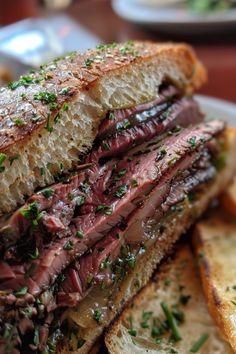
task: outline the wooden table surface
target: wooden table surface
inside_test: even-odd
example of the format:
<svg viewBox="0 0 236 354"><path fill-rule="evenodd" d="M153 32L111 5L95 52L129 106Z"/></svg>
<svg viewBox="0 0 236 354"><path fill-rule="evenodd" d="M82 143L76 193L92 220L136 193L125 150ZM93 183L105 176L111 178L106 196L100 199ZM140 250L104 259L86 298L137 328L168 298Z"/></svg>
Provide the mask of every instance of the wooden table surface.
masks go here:
<svg viewBox="0 0 236 354"><path fill-rule="evenodd" d="M100 37L103 42L115 42L124 41L128 39L148 39L160 41L172 40L177 41L184 41L193 45L198 55L206 66L209 73L209 82L201 91L201 93L236 102L236 33L218 34L213 36L203 35L193 38L183 34L181 38L177 38L170 35L164 35L156 32L152 32L140 26L128 22L118 17L112 10L109 0L76 0L65 12L93 33Z"/></svg>

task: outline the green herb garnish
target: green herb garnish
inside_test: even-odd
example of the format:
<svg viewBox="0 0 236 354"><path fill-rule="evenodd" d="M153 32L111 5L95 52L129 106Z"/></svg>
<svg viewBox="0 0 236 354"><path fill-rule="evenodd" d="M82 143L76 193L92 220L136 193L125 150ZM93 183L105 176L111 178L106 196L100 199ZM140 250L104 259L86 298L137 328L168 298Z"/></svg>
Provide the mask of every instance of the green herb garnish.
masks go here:
<svg viewBox="0 0 236 354"><path fill-rule="evenodd" d="M89 66L90 68L94 60L89 58L85 59L84 62L85 66L89 68Z"/></svg>
<svg viewBox="0 0 236 354"><path fill-rule="evenodd" d="M107 143L103 143L102 145L102 149L106 151L109 151L111 149L109 144Z"/></svg>
<svg viewBox="0 0 236 354"><path fill-rule="evenodd" d="M20 126L22 126L26 124L26 123L22 118L18 117L14 120L15 125Z"/></svg>
<svg viewBox="0 0 236 354"><path fill-rule="evenodd" d="M149 328L149 324L147 323L152 316L153 312L147 311L148 312L144 311L143 311L142 315L142 319L141 326L143 328Z"/></svg>
<svg viewBox="0 0 236 354"><path fill-rule="evenodd" d="M109 268L109 267L111 264L111 262L108 257L102 261L100 265L100 269L103 270Z"/></svg>
<svg viewBox="0 0 236 354"><path fill-rule="evenodd" d="M138 183L137 179L134 179L131 181L132 187L138 187Z"/></svg>
<svg viewBox="0 0 236 354"><path fill-rule="evenodd" d="M83 239L84 235L83 231L79 230L77 231L76 232L75 236L80 239Z"/></svg>
<svg viewBox="0 0 236 354"><path fill-rule="evenodd" d="M47 113L47 119L45 128L50 134L53 130L53 129L50 125L51 113Z"/></svg>
<svg viewBox="0 0 236 354"><path fill-rule="evenodd" d="M207 334L202 334L198 340L194 343L190 350L191 353L197 353L199 350L204 344L208 338L210 336Z"/></svg>
<svg viewBox="0 0 236 354"><path fill-rule="evenodd" d="M14 293L14 294L16 297L20 297L26 295L28 290L28 287L22 287L21 289Z"/></svg>
<svg viewBox="0 0 236 354"><path fill-rule="evenodd" d="M41 92L34 94L34 99L46 103L46 104L55 102L57 99L57 95L55 93L47 91L41 91Z"/></svg>
<svg viewBox="0 0 236 354"><path fill-rule="evenodd" d="M175 318L170 310L168 306L165 302L161 302L161 307L165 315L170 329L171 329L173 338L176 341L178 341L182 339L181 335L180 335L177 323Z"/></svg>
<svg viewBox="0 0 236 354"><path fill-rule="evenodd" d="M54 193L56 191L50 188L45 188L47 189L43 189L41 192L45 197L46 198L50 198Z"/></svg>
<svg viewBox="0 0 236 354"><path fill-rule="evenodd" d="M42 214L39 210L39 208L37 202L30 203L27 207L23 208L20 209L20 214L26 218L26 219L31 220L33 225L37 225L39 220L42 218Z"/></svg>
<svg viewBox="0 0 236 354"><path fill-rule="evenodd" d="M107 205L101 204L103 205L98 205L96 208L96 212L99 212L106 215L111 215L113 210L112 211L112 207Z"/></svg>
<svg viewBox="0 0 236 354"><path fill-rule="evenodd" d="M29 254L30 258L33 259L37 259L39 256L39 251L37 247L36 246L34 254Z"/></svg>
<svg viewBox="0 0 236 354"><path fill-rule="evenodd" d="M117 191L113 193L113 196L117 198L121 198L127 193L128 189L127 185L122 185L116 190Z"/></svg>
<svg viewBox="0 0 236 354"><path fill-rule="evenodd" d="M2 153L0 153L0 173L4 171L5 170L5 166L2 166L3 162L6 160L7 156L6 154Z"/></svg>
<svg viewBox="0 0 236 354"><path fill-rule="evenodd" d="M85 202L85 197L83 196L78 196L74 198L75 203L77 207L78 207L84 204Z"/></svg>
<svg viewBox="0 0 236 354"><path fill-rule="evenodd" d="M68 240L63 247L63 249L69 251L73 249L74 245L73 241L72 240Z"/></svg>
<svg viewBox="0 0 236 354"><path fill-rule="evenodd" d="M97 308L93 310L93 317L94 319L98 324L101 323L102 319L102 313L101 309Z"/></svg>
<svg viewBox="0 0 236 354"><path fill-rule="evenodd" d="M193 136L186 141L193 147L197 146L196 145L196 136Z"/></svg>

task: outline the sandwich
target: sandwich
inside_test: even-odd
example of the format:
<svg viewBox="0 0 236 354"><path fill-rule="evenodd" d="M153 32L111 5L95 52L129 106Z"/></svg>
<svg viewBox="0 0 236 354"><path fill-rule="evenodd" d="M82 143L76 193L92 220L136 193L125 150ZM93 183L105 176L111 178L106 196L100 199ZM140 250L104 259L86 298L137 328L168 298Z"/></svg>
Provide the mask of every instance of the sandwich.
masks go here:
<svg viewBox="0 0 236 354"><path fill-rule="evenodd" d="M135 294L149 281L155 268L168 253L177 240L205 210L212 199L224 190L233 177L236 166L235 158L236 136L219 120L205 121L200 107L192 95L206 80L206 71L190 47L183 44L160 44L128 41L122 44L101 45L82 54L71 53L10 84L0 92L0 214L0 353L89 353L115 317Z"/></svg>

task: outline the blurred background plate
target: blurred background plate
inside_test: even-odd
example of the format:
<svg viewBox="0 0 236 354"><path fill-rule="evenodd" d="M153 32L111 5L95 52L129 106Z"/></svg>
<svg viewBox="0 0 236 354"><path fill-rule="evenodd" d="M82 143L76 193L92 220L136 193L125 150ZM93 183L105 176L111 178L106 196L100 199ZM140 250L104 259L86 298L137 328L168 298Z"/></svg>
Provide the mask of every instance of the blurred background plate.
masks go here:
<svg viewBox="0 0 236 354"><path fill-rule="evenodd" d="M199 103L202 110L207 116L208 118L213 119L219 119L223 120L230 126L236 127L236 104L223 100L214 98L212 97L201 95L195 95L195 97Z"/></svg>
<svg viewBox="0 0 236 354"><path fill-rule="evenodd" d="M143 25L156 30L160 30L171 33L177 33L175 32L183 33L185 32L189 34L204 33L225 32L234 29L236 30L236 9L225 10L221 11L199 12L191 11L183 4L177 4L174 0L165 4L156 5L157 1L131 0L113 0L112 5L115 12L121 17L134 23Z"/></svg>

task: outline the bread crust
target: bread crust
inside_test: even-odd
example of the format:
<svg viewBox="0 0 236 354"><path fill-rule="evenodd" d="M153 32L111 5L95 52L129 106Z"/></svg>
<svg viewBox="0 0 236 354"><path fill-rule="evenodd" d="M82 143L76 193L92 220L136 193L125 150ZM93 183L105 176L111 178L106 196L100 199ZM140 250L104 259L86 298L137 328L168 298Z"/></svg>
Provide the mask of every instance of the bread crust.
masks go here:
<svg viewBox="0 0 236 354"><path fill-rule="evenodd" d="M208 219L197 224L194 231L193 240L194 247L196 254L200 260L199 263L201 278L206 299L209 310L214 320L225 339L231 346L234 353L236 352L236 327L235 322L236 318L235 311L235 292L234 288L235 280L235 256L236 234L236 225L235 221L222 217L222 213L216 213Z"/></svg>

